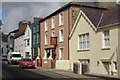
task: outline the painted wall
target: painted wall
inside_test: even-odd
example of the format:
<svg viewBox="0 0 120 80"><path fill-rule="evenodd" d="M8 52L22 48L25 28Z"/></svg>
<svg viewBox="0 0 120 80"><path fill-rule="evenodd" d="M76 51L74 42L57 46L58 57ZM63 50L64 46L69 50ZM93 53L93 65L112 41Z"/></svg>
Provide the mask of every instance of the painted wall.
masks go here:
<svg viewBox="0 0 120 80"><path fill-rule="evenodd" d="M25 49L24 41L24 37L26 36L22 35L20 36L19 37L14 39L14 51L16 52L20 52L22 54L20 55L24 57L23 58L27 57L25 55L25 51L24 47Z"/></svg>
<svg viewBox="0 0 120 80"><path fill-rule="evenodd" d="M117 50L116 52L116 47L118 47L118 26L112 26L108 28L99 29L96 33L93 28L83 16L80 16L80 18L78 22L75 30L70 40L69 39L70 47L70 55L71 69L73 69L73 63L76 62L80 62L79 59L89 59L90 61L90 72L93 73L107 74L107 72L102 62L103 59L107 59L107 60L111 58L112 56L112 60L111 63L109 67L110 67L110 73L113 69L113 61L117 61L116 56ZM85 33L89 33L90 48L87 50L78 50L78 35L85 34ZM110 35L110 48L108 49L103 48L103 31L106 30L109 29ZM99 65L97 65L97 60L99 63ZM114 53L115 51L115 55Z"/></svg>
<svg viewBox="0 0 120 80"><path fill-rule="evenodd" d="M27 27L25 31L24 43L25 47L25 53L29 52L29 55L31 55L31 29L27 24ZM29 40L29 46L27 46L27 40Z"/></svg>

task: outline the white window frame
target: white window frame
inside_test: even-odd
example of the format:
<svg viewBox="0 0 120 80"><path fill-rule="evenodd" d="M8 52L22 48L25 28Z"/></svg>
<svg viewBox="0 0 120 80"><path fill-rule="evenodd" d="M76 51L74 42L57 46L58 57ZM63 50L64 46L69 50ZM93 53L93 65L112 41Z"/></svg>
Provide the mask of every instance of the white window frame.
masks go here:
<svg viewBox="0 0 120 80"><path fill-rule="evenodd" d="M60 48L59 49L59 60L64 60L64 48L62 47ZM63 53L61 53L61 49L63 49Z"/></svg>
<svg viewBox="0 0 120 80"><path fill-rule="evenodd" d="M85 33L85 34L78 35L78 50L88 50L90 47L90 41L89 36L90 38L89 33ZM81 38L80 39L80 37L81 37Z"/></svg>
<svg viewBox="0 0 120 80"><path fill-rule="evenodd" d="M52 37L55 37L55 32L52 32ZM53 35L53 33L54 33L54 34Z"/></svg>
<svg viewBox="0 0 120 80"><path fill-rule="evenodd" d="M45 21L45 31L48 31L48 21Z"/></svg>
<svg viewBox="0 0 120 80"><path fill-rule="evenodd" d="M109 48L110 46L110 34L109 30L105 30L104 32L103 30L103 48ZM106 33L107 35L106 37L105 34L105 32L107 32L109 33ZM106 43L105 40L109 41Z"/></svg>
<svg viewBox="0 0 120 80"><path fill-rule="evenodd" d="M64 13L63 12L59 14L59 26L62 26L64 23ZM63 17L61 17L61 14L63 14ZM63 23L62 20L61 19L63 19Z"/></svg>
<svg viewBox="0 0 120 80"><path fill-rule="evenodd" d="M63 42L64 40L64 31L65 30L61 29L59 31L59 42ZM62 34L61 35L61 30L63 30L63 37L61 36Z"/></svg>
<svg viewBox="0 0 120 80"><path fill-rule="evenodd" d="M51 19L52 23L52 29L56 28L55 27L55 17L52 17L52 21Z"/></svg>
<svg viewBox="0 0 120 80"><path fill-rule="evenodd" d="M49 35L45 34L45 45L49 44L48 43L48 36Z"/></svg>

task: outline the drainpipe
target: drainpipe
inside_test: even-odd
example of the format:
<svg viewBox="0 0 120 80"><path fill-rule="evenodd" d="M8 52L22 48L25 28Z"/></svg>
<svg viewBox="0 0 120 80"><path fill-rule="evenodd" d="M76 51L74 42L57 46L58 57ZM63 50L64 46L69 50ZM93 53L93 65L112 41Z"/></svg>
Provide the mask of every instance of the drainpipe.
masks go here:
<svg viewBox="0 0 120 80"><path fill-rule="evenodd" d="M118 76L120 79L120 24L118 27L118 43L117 56L117 68Z"/></svg>
<svg viewBox="0 0 120 80"><path fill-rule="evenodd" d="M69 11L70 7L68 7L68 61L69 59L69 40L70 28L70 24Z"/></svg>

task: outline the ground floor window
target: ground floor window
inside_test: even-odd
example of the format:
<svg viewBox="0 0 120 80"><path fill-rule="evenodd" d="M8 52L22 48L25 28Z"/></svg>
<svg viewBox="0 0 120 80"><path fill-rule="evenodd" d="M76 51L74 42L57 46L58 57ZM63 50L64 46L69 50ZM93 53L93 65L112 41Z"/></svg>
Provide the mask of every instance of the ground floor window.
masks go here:
<svg viewBox="0 0 120 80"><path fill-rule="evenodd" d="M117 62L113 62L113 70L117 70Z"/></svg>
<svg viewBox="0 0 120 80"><path fill-rule="evenodd" d="M59 58L60 60L64 60L64 50L65 49L61 48L59 50Z"/></svg>

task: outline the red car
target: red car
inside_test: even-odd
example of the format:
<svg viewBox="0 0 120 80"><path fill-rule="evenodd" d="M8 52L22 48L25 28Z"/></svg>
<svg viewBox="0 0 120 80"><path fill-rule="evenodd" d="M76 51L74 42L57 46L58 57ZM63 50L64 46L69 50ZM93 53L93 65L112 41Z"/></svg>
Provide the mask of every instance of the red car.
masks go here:
<svg viewBox="0 0 120 80"><path fill-rule="evenodd" d="M32 59L28 58L24 58L20 60L19 63L19 67L23 68L27 67L31 67L35 68L35 64Z"/></svg>

